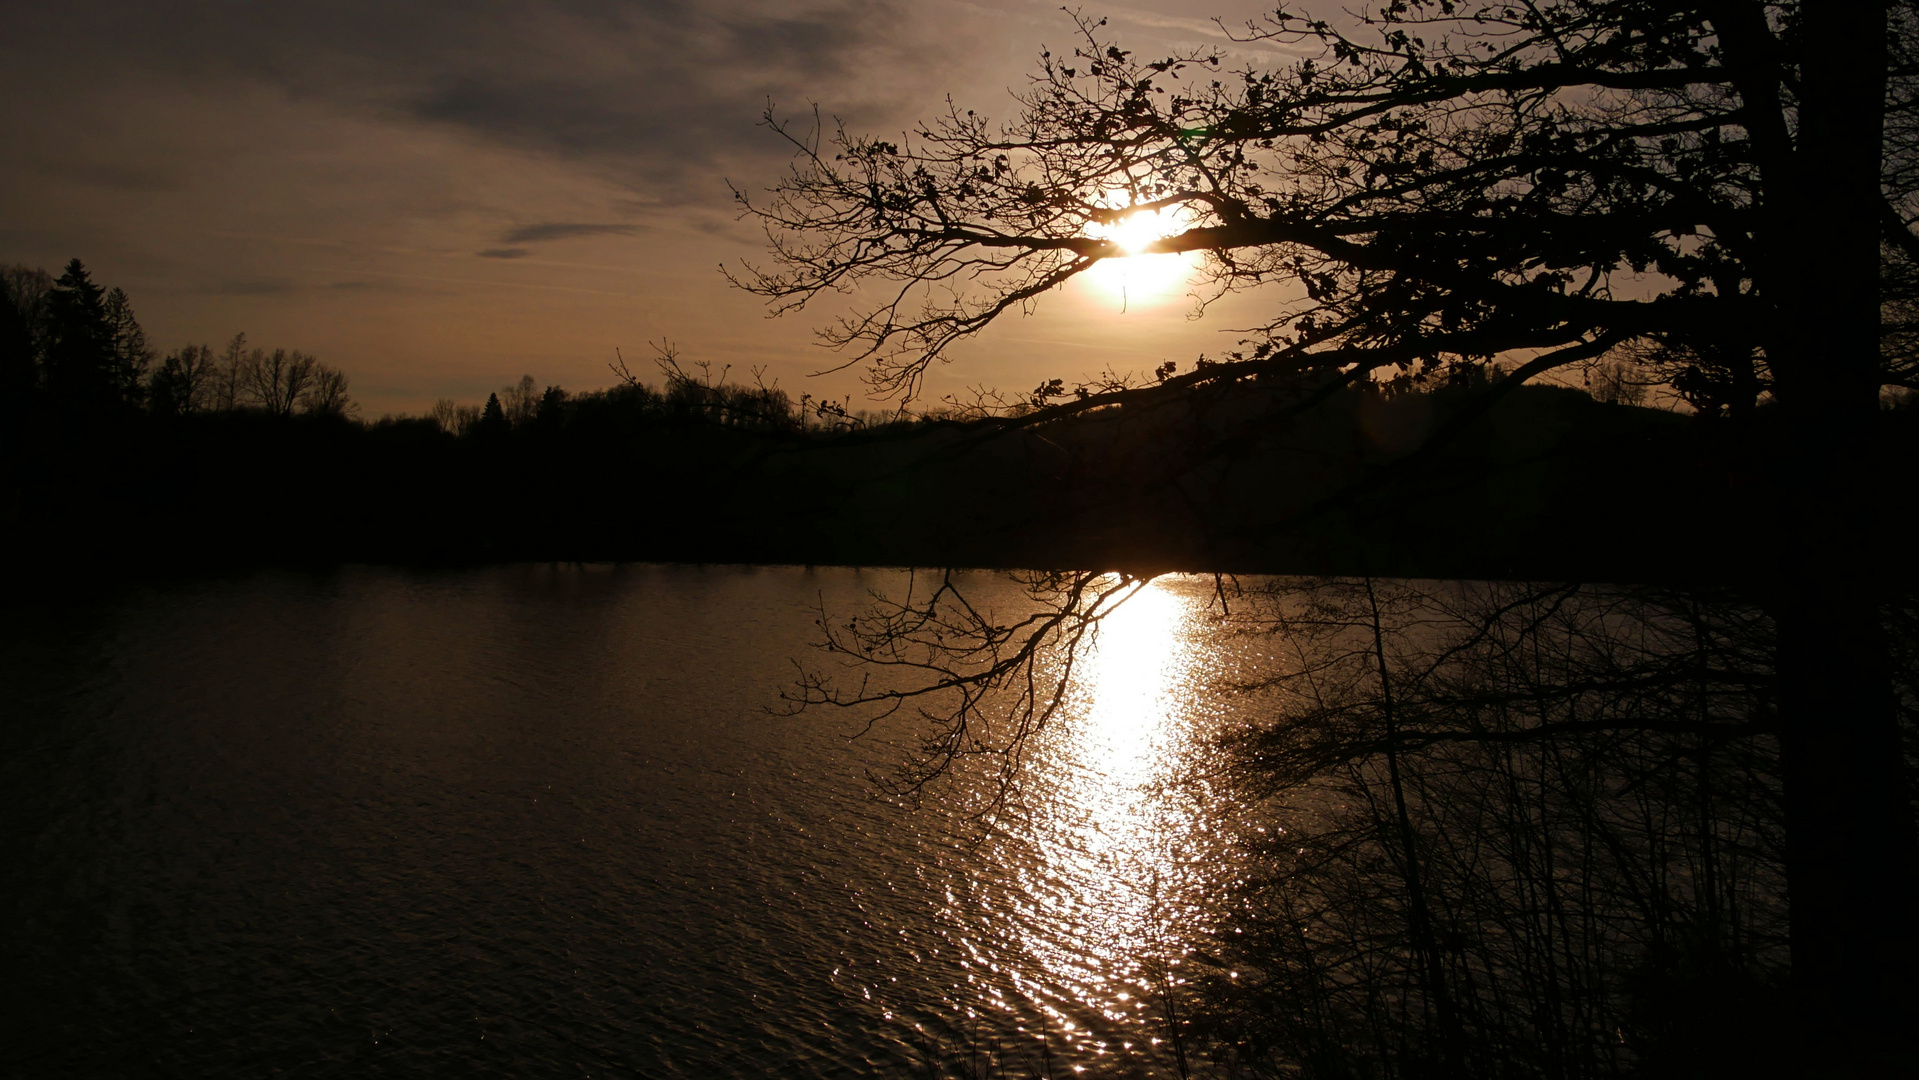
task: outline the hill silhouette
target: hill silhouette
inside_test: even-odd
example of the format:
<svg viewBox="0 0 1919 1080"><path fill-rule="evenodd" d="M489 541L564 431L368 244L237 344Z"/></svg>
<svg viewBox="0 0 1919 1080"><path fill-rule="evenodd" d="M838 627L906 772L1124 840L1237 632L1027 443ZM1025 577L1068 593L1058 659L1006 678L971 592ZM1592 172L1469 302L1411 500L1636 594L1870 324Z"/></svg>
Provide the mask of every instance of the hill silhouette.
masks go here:
<svg viewBox="0 0 1919 1080"><path fill-rule="evenodd" d="M1441 577L1551 577L1596 580L1724 579L1758 569L1749 500L1732 497L1790 463L1769 451L1764 413L1747 439L1728 438L1725 423L1595 400L1577 389L1521 386L1482 415L1470 416L1479 388L1304 390L1252 381L1050 419L918 422L831 433L669 404L671 397L638 385L553 402L514 426L497 419L452 434L433 420L403 419L364 424L333 414L278 416L247 410L177 416L131 413L79 427L48 424L30 433L12 468L12 530L37 556L138 569L349 561L656 560L886 565L1103 566L1245 572L1348 572ZM1887 460L1912 461L1915 442L1909 409L1884 415Z"/></svg>

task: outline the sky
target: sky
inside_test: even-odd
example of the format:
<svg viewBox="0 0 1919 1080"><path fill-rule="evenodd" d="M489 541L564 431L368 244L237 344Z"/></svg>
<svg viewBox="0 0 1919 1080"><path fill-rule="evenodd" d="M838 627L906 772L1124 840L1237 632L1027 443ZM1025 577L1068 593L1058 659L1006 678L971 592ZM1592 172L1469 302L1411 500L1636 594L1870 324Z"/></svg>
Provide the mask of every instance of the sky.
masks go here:
<svg viewBox="0 0 1919 1080"><path fill-rule="evenodd" d="M724 0L707 4L661 0L308 0L107 0L61 5L0 1L0 263L59 268L77 255L103 284L125 288L154 345L221 344L242 330L255 345L302 349L347 372L364 415L422 411L442 396L470 402L523 375L578 391L607 385L616 350L643 372L651 341L671 340L685 358L764 373L794 394L861 397L857 372L814 375L847 359L816 344L831 307L769 320L762 301L726 285L719 266L765 256L759 226L738 219L727 181L752 192L777 182L788 156L758 121L769 100L782 115L837 115L854 130L893 136L953 100L991 117L1005 117L1043 47L1067 44L1072 24L1055 3L1014 0ZM928 382L929 398L981 386L1021 392L1045 380L1150 368L1228 348L1273 300L1238 298L1196 320L1181 288L1119 290L1089 279L958 348ZM1123 46L1151 53L1185 45L1225 45L1245 59L1284 59L1231 45L1211 17L1239 26L1267 9L1262 2L1135 0L1126 6L1092 6Z"/></svg>

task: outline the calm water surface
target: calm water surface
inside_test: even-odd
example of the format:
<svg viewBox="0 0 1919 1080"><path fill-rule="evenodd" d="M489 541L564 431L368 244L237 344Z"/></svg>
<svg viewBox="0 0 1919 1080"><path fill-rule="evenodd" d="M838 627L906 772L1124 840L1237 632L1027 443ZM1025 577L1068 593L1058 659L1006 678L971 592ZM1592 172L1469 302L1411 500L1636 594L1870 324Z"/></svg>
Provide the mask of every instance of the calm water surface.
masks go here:
<svg viewBox="0 0 1919 1080"><path fill-rule="evenodd" d="M1128 602L1105 628L1063 719L1048 734L1016 811L984 823L968 815L981 781L961 775L913 810L874 796L867 775L899 761L906 731L853 740L846 716L779 717L765 710L809 653L819 607L850 615L872 589L902 590L902 572L632 566L275 574L11 608L1 649L0 797L4 810L0 1072L44 1076L838 1076L910 1074L927 1058L996 1053L1004 1063L1104 1075L1164 1075L1171 1070L1153 987L1209 918L1208 897L1232 870L1204 783L1181 782L1225 708L1207 689L1245 659L1209 639L1202 584L1164 579ZM1021 602L1013 584L981 574L973 594L1008 611Z"/></svg>

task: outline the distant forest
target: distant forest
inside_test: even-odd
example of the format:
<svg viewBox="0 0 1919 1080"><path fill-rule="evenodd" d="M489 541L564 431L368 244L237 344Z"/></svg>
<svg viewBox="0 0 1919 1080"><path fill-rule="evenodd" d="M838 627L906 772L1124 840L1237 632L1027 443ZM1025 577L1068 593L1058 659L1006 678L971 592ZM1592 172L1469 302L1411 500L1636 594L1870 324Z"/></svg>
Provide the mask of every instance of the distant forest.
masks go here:
<svg viewBox="0 0 1919 1080"><path fill-rule="evenodd" d="M0 274L0 408L6 529L29 556L138 573L296 563L659 559L744 562L1133 568L1483 577L1720 578L1754 570L1765 523L1735 493L1771 466L1766 411L1722 409L1709 379L1613 358L1590 368L1587 387L1500 386L1496 367L1350 386L1257 376L1201 389L1170 384L1171 362L1145 378L1114 375L1073 387L1055 378L1019 395L984 394L912 415L863 410L685 359L667 343L656 347L654 383L618 361L610 387L576 393L526 377L478 402L439 401L425 416L361 417L345 373L299 350L257 348L238 334L221 349L190 343L162 355L150 345L123 290L102 288L76 259L58 277L15 265ZM1888 461L1919 457L1913 410L1889 401L1884 436ZM1643 407L1649 385L1684 402L1678 410Z"/></svg>
<svg viewBox="0 0 1919 1080"><path fill-rule="evenodd" d="M44 270L17 265L0 268L0 366L10 425L54 414L67 423L113 421L139 409L166 416L247 409L278 416L307 415L346 417L355 414L346 374L296 350L249 348L245 334L238 334L217 354L207 345L185 345L162 356L150 345L125 290L97 285L82 262L75 257L56 280Z"/></svg>
<svg viewBox="0 0 1919 1080"><path fill-rule="evenodd" d="M43 269L17 265L0 267L0 369L11 427L55 417L65 425L127 422L136 411L169 418L231 413L360 420L360 409L349 393L349 376L306 352L252 346L245 333L235 334L221 350L191 342L162 355L149 343L124 289L99 286L77 257L57 279ZM612 369L620 382L611 389L571 395L560 386L541 386L529 375L489 396L485 404L439 400L424 418L388 413L372 424L379 428L429 419L450 436L481 438L539 424L550 427L614 412L677 422L700 422L768 430L830 434L901 422L908 417L802 394L797 400L756 376L754 385L730 384L704 364L682 365L677 350L664 343L656 349L663 389L644 383L622 361ZM947 411L909 419L946 418Z"/></svg>

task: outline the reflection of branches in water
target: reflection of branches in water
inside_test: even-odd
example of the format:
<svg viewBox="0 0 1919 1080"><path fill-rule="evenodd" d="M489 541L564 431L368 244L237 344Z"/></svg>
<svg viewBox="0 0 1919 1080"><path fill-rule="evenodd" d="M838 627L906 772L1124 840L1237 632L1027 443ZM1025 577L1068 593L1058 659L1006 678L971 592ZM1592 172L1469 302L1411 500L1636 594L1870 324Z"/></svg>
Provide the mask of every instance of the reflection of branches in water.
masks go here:
<svg viewBox="0 0 1919 1080"><path fill-rule="evenodd" d="M927 591L915 574L903 599L875 593L869 609L841 623L823 608L818 623L823 633L822 650L839 661L836 671L805 669L785 698L792 711L829 706L863 712L868 730L907 709L918 722L918 753L883 783L893 793L915 795L963 758L995 758L997 766L988 809L998 809L1016 782L1031 741L1061 707L1088 633L1139 589L1144 579L1128 574L1037 572L1015 574L1029 608L1011 617L973 605L959 577L949 570Z"/></svg>
<svg viewBox="0 0 1919 1080"><path fill-rule="evenodd" d="M1726 597L1652 588L1283 580L1247 586L1216 579L1213 603L1221 632L1268 638L1284 661L1236 686L1258 717L1221 734L1230 764L1223 779L1246 826L1246 867L1222 935L1177 1003L1165 983L1165 1012L1195 1017L1248 1069L1314 1076L1440 1075L1593 1077L1696 1071L1780 1053L1773 1031L1785 956L1783 853L1771 670L1772 626L1762 612ZM1079 653L1100 620L1140 587L1139 576L1082 573L1024 575L1026 608L1009 619L973 607L952 574L845 622L820 621L841 671L806 674L790 699L794 706L866 707L919 724L919 753L894 780L895 789L917 790L969 755L995 757L998 806L1034 738L1062 705Z"/></svg>
<svg viewBox="0 0 1919 1080"><path fill-rule="evenodd" d="M1765 1021L1786 947L1776 745L1771 733L1770 623L1750 608L1678 592L1567 586L1461 585L1380 589L1375 623L1371 582L1272 585L1243 605L1238 630L1273 635L1290 654L1288 667L1243 687L1269 703L1258 721L1231 735L1240 793L1269 831L1249 847L1257 870L1235 898L1235 932L1220 946L1214 1028L1251 1063L1291 1062L1312 1075L1614 1076L1645 1069L1730 1068L1735 1058L1778 1052ZM1403 774L1404 816L1394 804L1393 766Z"/></svg>

